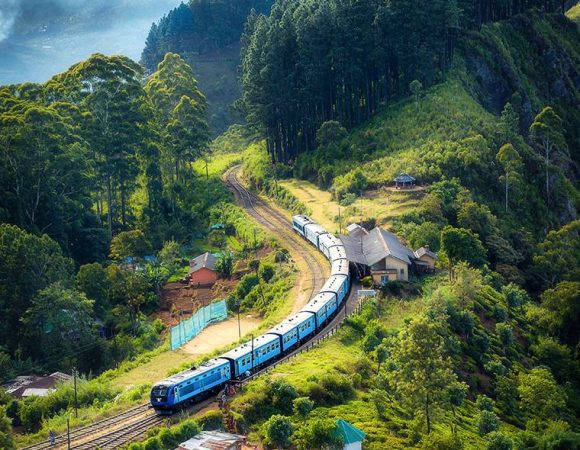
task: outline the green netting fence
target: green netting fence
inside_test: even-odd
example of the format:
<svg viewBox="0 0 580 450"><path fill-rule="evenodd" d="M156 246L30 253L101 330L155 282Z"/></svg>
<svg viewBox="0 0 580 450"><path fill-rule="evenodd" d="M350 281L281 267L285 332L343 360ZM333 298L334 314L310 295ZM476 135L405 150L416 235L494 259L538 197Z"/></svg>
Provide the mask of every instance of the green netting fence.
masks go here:
<svg viewBox="0 0 580 450"><path fill-rule="evenodd" d="M223 320L227 318L227 311L226 300L222 300L210 304L200 309L190 318L181 322L177 325L171 328L170 339L170 345L172 350L179 348L196 336L209 324Z"/></svg>

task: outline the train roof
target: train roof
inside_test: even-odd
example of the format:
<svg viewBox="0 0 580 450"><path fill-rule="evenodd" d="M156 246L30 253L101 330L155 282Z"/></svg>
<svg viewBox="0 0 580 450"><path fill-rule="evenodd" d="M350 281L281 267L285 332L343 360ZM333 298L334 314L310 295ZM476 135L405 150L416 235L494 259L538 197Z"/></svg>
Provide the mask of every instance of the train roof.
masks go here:
<svg viewBox="0 0 580 450"><path fill-rule="evenodd" d="M329 248L329 253L333 262L336 260L341 259L347 259L346 252L344 245L337 245Z"/></svg>
<svg viewBox="0 0 580 450"><path fill-rule="evenodd" d="M331 270L331 274L334 275L345 275L349 273L349 261L346 259L337 259L332 262Z"/></svg>
<svg viewBox="0 0 580 450"><path fill-rule="evenodd" d="M309 311L313 313L318 313L333 297L334 299L334 294L327 292L323 292L325 293L320 293L315 296L310 302L303 307L301 311L305 312Z"/></svg>
<svg viewBox="0 0 580 450"><path fill-rule="evenodd" d="M341 240L333 234L328 233L321 236L320 239L327 247L330 247L338 245L343 245Z"/></svg>
<svg viewBox="0 0 580 450"><path fill-rule="evenodd" d="M183 381L204 373L217 367L223 366L225 362L218 359L219 358L215 358L207 361L194 368L183 371L173 375L158 382L154 385L168 385L177 384Z"/></svg>
<svg viewBox="0 0 580 450"><path fill-rule="evenodd" d="M292 216L292 220L299 223L303 225L309 223L314 223L314 221L312 219L305 215L301 214L297 215Z"/></svg>
<svg viewBox="0 0 580 450"><path fill-rule="evenodd" d="M220 356L220 358L237 359L241 357L251 353L252 349L252 344L251 340L235 348L224 354ZM279 338L277 336L269 334L264 334L254 339L254 350L273 341L275 341Z"/></svg>
<svg viewBox="0 0 580 450"><path fill-rule="evenodd" d="M305 224L305 227L308 227L308 230L313 233L320 235L329 233L322 227L322 226L314 222L309 223Z"/></svg>
<svg viewBox="0 0 580 450"><path fill-rule="evenodd" d="M276 333L282 335L293 329L301 323L311 317L313 317L311 313L301 311L298 313L289 317L279 324L274 327L267 332L270 333Z"/></svg>
<svg viewBox="0 0 580 450"><path fill-rule="evenodd" d="M338 290L339 286L343 283L346 277L346 275L340 274L336 275L331 275L327 280L323 286L320 291L321 293L328 292L334 292L334 293L338 292Z"/></svg>

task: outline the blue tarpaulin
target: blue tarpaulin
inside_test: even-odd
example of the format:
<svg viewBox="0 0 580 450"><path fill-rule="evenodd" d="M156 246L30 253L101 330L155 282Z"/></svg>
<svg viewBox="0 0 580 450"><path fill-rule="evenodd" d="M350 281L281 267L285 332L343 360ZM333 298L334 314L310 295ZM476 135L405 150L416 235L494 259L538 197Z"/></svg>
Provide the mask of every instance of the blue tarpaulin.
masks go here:
<svg viewBox="0 0 580 450"><path fill-rule="evenodd" d="M195 337L208 325L215 322L221 321L227 318L227 308L225 300L212 303L200 309L190 318L171 328L170 341L171 350L177 349Z"/></svg>

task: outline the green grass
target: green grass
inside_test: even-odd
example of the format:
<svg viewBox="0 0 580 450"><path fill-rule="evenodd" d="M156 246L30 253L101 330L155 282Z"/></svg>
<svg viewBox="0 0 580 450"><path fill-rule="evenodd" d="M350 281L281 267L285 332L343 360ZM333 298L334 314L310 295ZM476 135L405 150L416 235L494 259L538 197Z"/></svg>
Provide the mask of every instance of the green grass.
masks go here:
<svg viewBox="0 0 580 450"><path fill-rule="evenodd" d="M578 2L575 6L571 7L566 13L566 16L580 26L580 2Z"/></svg>
<svg viewBox="0 0 580 450"><path fill-rule="evenodd" d="M237 153L217 153L210 156L208 160L208 176L221 176L227 169L241 161L241 155ZM196 173L201 176L206 176L205 160L198 160L193 163L193 168Z"/></svg>

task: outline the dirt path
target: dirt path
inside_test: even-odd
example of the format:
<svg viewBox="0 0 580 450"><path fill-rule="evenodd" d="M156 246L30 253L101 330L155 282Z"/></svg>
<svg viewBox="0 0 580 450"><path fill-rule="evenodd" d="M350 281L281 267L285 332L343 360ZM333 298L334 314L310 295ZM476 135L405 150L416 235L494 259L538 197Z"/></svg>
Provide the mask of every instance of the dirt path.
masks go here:
<svg viewBox="0 0 580 450"><path fill-rule="evenodd" d="M182 351L195 357L200 357L236 341L239 337L237 316L230 319L211 325L203 330L201 333L186 344L181 349ZM246 317L240 316L241 332L243 336L255 329L261 324L261 319L247 316Z"/></svg>

